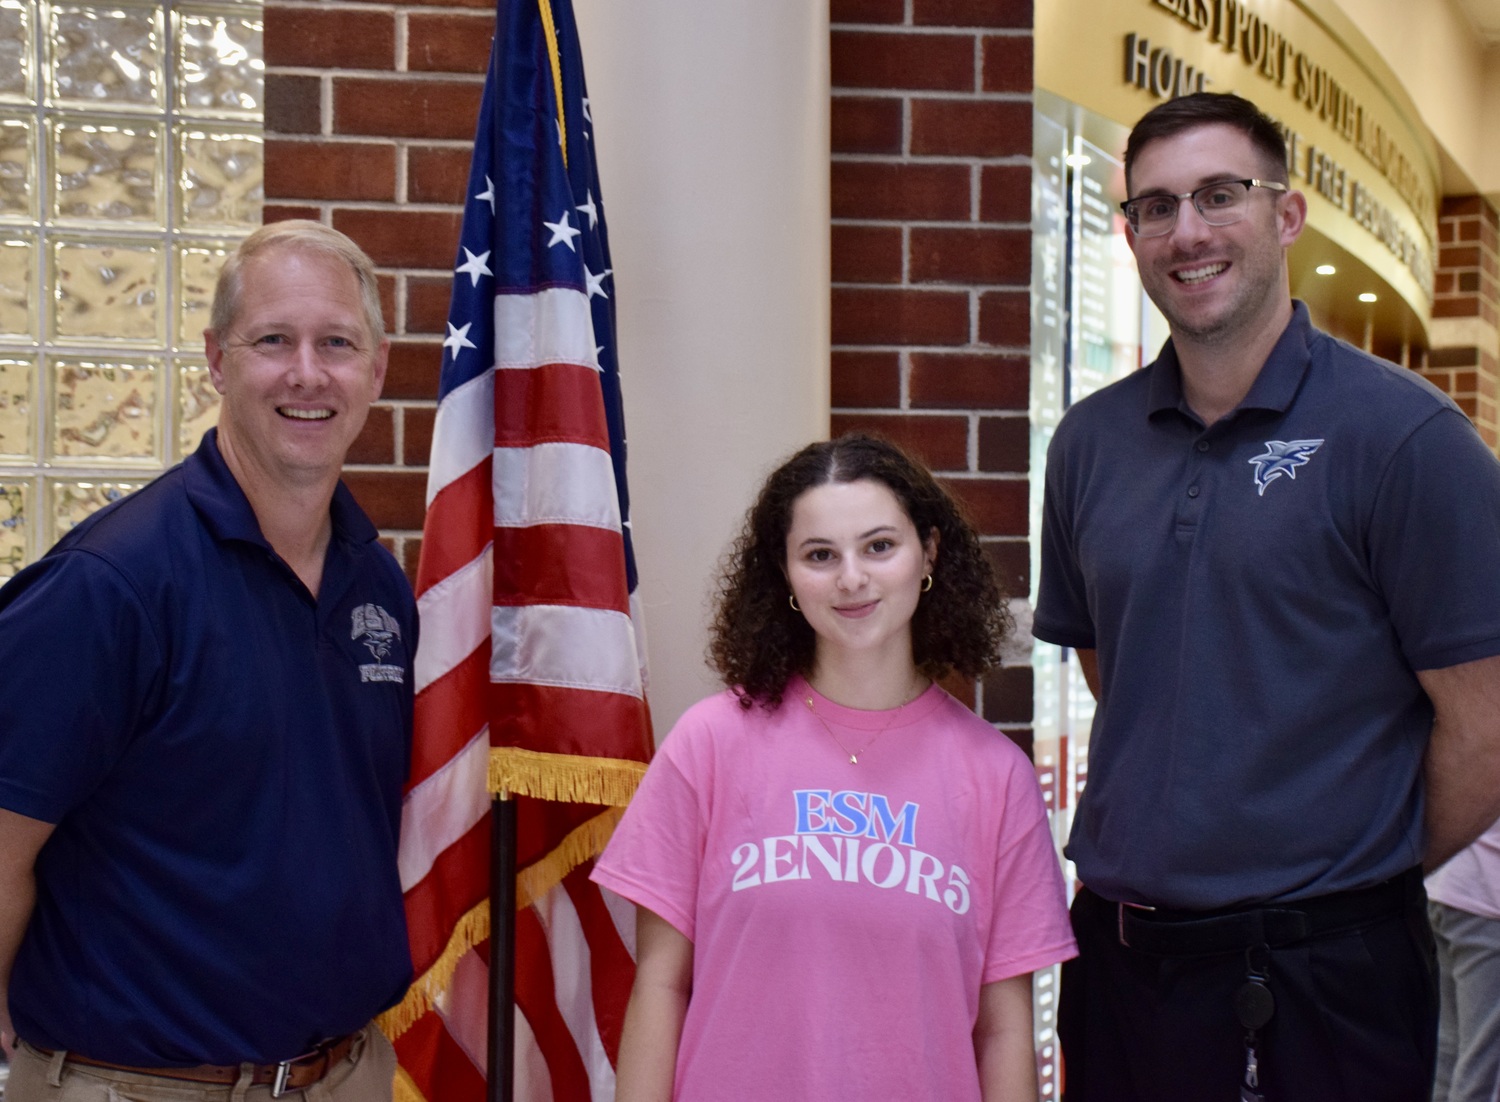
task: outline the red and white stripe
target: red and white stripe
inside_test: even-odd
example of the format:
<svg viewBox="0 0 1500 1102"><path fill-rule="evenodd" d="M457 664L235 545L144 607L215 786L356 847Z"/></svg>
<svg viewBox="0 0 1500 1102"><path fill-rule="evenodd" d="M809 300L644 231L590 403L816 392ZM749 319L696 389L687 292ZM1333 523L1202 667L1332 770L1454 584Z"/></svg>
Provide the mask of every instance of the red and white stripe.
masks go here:
<svg viewBox="0 0 1500 1102"><path fill-rule="evenodd" d="M445 396L436 414L418 592L422 639L416 662L416 730L412 776L403 808L400 865L418 981L448 947L455 926L488 899L491 732L564 731L559 752L609 756L608 745L590 745L605 716L639 711L644 690L639 640L624 579L621 525L586 294L557 288L495 298L496 367ZM628 910L588 881L586 865L517 917L517 1100L612 1099L612 1065L634 947ZM396 1041L409 1082L429 1102L483 1102L488 946L466 951L433 1009Z"/></svg>

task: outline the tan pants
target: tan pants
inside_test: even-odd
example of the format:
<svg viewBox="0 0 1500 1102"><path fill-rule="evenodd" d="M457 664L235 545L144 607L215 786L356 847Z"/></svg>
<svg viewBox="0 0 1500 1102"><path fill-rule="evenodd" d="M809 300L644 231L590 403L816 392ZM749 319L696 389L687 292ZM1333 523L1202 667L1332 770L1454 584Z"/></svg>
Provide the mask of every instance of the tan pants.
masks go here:
<svg viewBox="0 0 1500 1102"><path fill-rule="evenodd" d="M201 1084L93 1067L64 1061L61 1054L49 1058L21 1041L11 1059L11 1074L5 1089L5 1102L271 1102L270 1085L249 1086L247 1074L234 1086ZM390 1044L372 1023L356 1040L348 1057L319 1082L301 1091L291 1091L281 1097L294 1102L390 1102L397 1060Z"/></svg>

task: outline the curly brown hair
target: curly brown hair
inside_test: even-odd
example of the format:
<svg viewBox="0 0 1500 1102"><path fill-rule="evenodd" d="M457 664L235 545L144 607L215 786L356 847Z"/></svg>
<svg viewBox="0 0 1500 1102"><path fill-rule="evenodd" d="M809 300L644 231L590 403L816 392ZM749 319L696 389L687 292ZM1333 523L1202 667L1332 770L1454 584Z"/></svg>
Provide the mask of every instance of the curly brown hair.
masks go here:
<svg viewBox="0 0 1500 1102"><path fill-rule="evenodd" d="M785 575L786 543L795 501L805 492L822 484L874 480L891 490L924 540L936 528L939 548L930 591L922 594L912 621L913 658L919 671L936 681L954 670L974 678L998 663L1000 646L1014 625L979 538L960 508L923 465L891 442L870 435L848 434L837 439L808 445L783 463L767 479L745 519L742 530L721 564L716 614L711 629L709 661L747 709L758 702L769 710L778 707L790 677L811 671L817 638L804 617L789 606L790 588Z"/></svg>

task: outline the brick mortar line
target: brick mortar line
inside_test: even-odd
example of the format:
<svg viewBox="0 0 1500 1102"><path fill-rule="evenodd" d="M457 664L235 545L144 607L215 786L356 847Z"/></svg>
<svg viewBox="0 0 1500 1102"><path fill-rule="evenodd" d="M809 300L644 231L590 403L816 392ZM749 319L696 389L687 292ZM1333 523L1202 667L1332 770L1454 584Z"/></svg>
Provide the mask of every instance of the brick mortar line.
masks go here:
<svg viewBox="0 0 1500 1102"><path fill-rule="evenodd" d="M836 345L830 350L836 352L856 352L863 353L874 352L911 351L928 355L945 353L971 355L993 354L1006 356L1021 360L1029 360L1029 352L1014 346L998 346L988 345L974 346L962 345L933 347L929 346L922 346L914 348L903 346L898 347L866 345ZM983 408L1008 409L1020 412L1020 407L979 407ZM904 404L899 407L883 407L889 409L909 410L909 406Z"/></svg>
<svg viewBox="0 0 1500 1102"><path fill-rule="evenodd" d="M395 151L395 172L394 189L396 197L395 201L405 207L413 204L410 195L410 175L408 161L411 147L393 143L392 147Z"/></svg>
<svg viewBox="0 0 1500 1102"><path fill-rule="evenodd" d="M1030 350L1019 346L1007 345L960 345L854 344L832 344L830 351L918 353L928 354L937 353L959 353L963 354L986 353L998 353L1026 359L1030 359Z"/></svg>
<svg viewBox="0 0 1500 1102"><path fill-rule="evenodd" d="M943 101L962 103L989 102L1032 104L1034 98L1032 92L993 92L977 90L972 91L932 89L898 88L886 86L874 86L867 88L860 86L832 86L829 97L850 98L857 96L864 98L885 98L906 100Z"/></svg>
<svg viewBox="0 0 1500 1102"><path fill-rule="evenodd" d="M409 74L410 41L407 15L402 13L392 13L396 16L394 20L395 32L393 45L395 52L394 63L396 71L405 74Z"/></svg>
<svg viewBox="0 0 1500 1102"><path fill-rule="evenodd" d="M901 284L879 283L840 283L830 283L830 289L873 290L926 292L955 294L960 293L1030 290L1029 285L1016 284L934 283L911 283Z"/></svg>
<svg viewBox="0 0 1500 1102"><path fill-rule="evenodd" d="M882 99L903 100L910 97L935 98L945 98L968 101L976 97L967 93L956 91L945 92L941 90L878 86L832 85L829 90L831 99ZM987 92L985 96L997 98L1006 97L1013 99L1033 99L1032 93L1007 92Z"/></svg>
<svg viewBox="0 0 1500 1102"><path fill-rule="evenodd" d="M407 213L429 213L462 214L463 206L426 203L416 203L388 200L364 200L320 199L311 201L334 204L339 210L358 210L368 212ZM288 199L280 199L279 202L292 202ZM419 270L402 268L396 270Z"/></svg>
<svg viewBox="0 0 1500 1102"><path fill-rule="evenodd" d="M873 407L831 406L831 412L842 414L894 416L905 418L944 417L974 418L992 415L981 409L977 410L971 407L949 410L940 408L934 409L929 408L896 410L891 407ZM1027 412L1020 410L1009 410L1011 417L1019 417Z"/></svg>
<svg viewBox="0 0 1500 1102"><path fill-rule="evenodd" d="M830 218L830 227L868 228L876 229L897 226L911 228L938 229L966 229L989 228L1028 232L1032 230L1032 222L983 220L976 217L967 219L938 221L894 218L885 219L873 218Z"/></svg>
<svg viewBox="0 0 1500 1102"><path fill-rule="evenodd" d="M280 9L306 11L337 11L400 15L423 14L454 14L483 15L488 14L484 8L475 8L470 6L366 2L362 0L268 0L263 6L263 11L270 12Z"/></svg>
<svg viewBox="0 0 1500 1102"><path fill-rule="evenodd" d="M438 71L382 69L342 69L312 68L304 66L267 67L265 76L314 76L337 80L345 78L408 81L415 83L429 83L444 82L483 85L486 74L478 74Z"/></svg>
<svg viewBox="0 0 1500 1102"><path fill-rule="evenodd" d="M265 133L266 140L284 141L290 143L317 145L357 143L410 148L413 144L430 145L439 142L449 143L457 148L472 148L473 142L447 139L396 138L384 135L360 135L341 133L323 135L270 131Z"/></svg>
<svg viewBox="0 0 1500 1102"><path fill-rule="evenodd" d="M332 81L331 73L321 72L317 75L319 103L318 101L320 135L325 137L334 134L334 115Z"/></svg>
<svg viewBox="0 0 1500 1102"><path fill-rule="evenodd" d="M948 154L934 154L830 152L830 163L858 164L865 163L927 166L980 167L1018 167L1034 165L1035 157L1030 154L1009 154L991 157L979 155L959 156Z"/></svg>
<svg viewBox="0 0 1500 1102"><path fill-rule="evenodd" d="M962 37L969 36L977 38L985 37L1034 38L1034 27L996 27L961 25L946 25L836 22L829 25L830 35L835 32L887 35L909 35Z"/></svg>
<svg viewBox="0 0 1500 1102"><path fill-rule="evenodd" d="M953 411L940 410L933 412L934 416L962 417L968 414L972 414L977 417L1000 417L1002 411L980 409L974 409ZM906 419L927 414L926 411L888 409L874 410L873 415ZM1025 477L1026 472L1016 471L1003 471L987 472L974 467L966 469L973 475L983 477L997 476L1018 477ZM831 407L831 414L855 416L870 416L865 411L846 409L842 407ZM1026 412L1019 410L1003 411L1013 419L1019 419Z"/></svg>

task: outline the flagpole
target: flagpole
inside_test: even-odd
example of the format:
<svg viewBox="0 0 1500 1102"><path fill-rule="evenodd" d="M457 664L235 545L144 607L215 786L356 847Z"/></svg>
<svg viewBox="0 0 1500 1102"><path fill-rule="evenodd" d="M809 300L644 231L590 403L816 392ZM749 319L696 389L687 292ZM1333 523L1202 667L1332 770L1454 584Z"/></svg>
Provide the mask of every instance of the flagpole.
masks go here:
<svg viewBox="0 0 1500 1102"><path fill-rule="evenodd" d="M490 903L491 920L487 1081L487 1102L512 1102L514 1073L514 1010L516 963L516 877L517 807L515 799L502 792L492 800Z"/></svg>
<svg viewBox="0 0 1500 1102"><path fill-rule="evenodd" d="M491 932L490 948L487 1083L487 1102L512 1102L514 1093L514 1039L516 963L517 805L511 794L502 790L495 795L492 806L490 898ZM496 25L486 89L503 96L503 69L510 55L501 47L510 21L510 0L496 0ZM503 110L497 110L489 120L496 149L504 148Z"/></svg>

